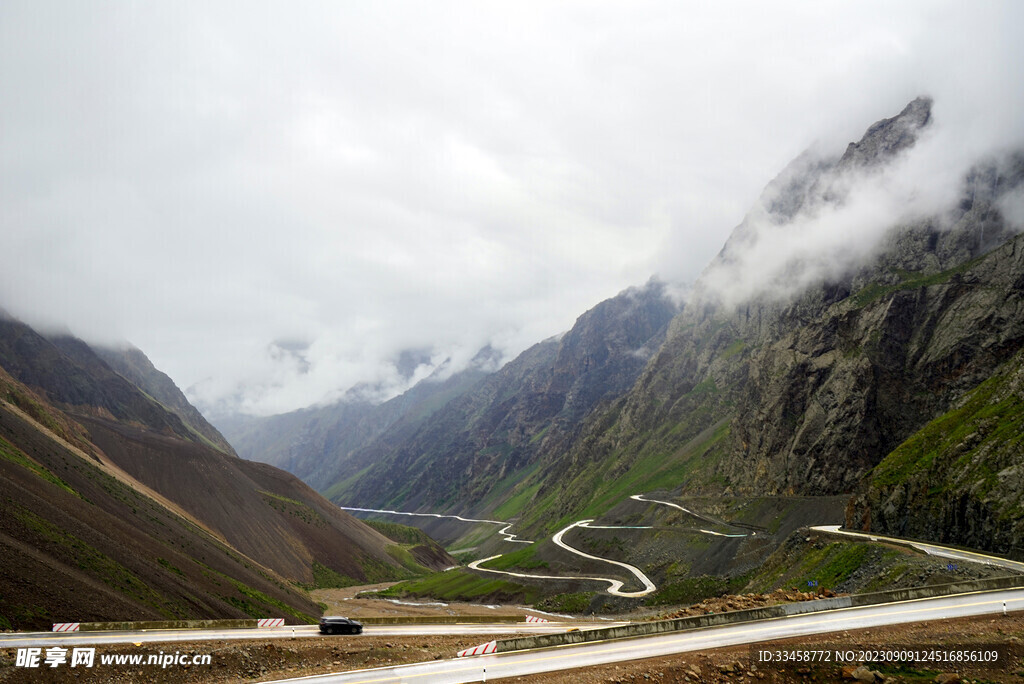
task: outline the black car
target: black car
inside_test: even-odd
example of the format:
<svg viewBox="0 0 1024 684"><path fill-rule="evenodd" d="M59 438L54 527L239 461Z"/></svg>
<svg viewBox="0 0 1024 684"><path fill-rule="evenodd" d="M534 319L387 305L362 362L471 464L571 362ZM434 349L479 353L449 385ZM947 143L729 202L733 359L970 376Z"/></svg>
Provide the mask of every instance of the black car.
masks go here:
<svg viewBox="0 0 1024 684"><path fill-rule="evenodd" d="M323 634L360 634L363 629L363 625L359 622L345 617L337 616L322 616L319 621L319 631Z"/></svg>

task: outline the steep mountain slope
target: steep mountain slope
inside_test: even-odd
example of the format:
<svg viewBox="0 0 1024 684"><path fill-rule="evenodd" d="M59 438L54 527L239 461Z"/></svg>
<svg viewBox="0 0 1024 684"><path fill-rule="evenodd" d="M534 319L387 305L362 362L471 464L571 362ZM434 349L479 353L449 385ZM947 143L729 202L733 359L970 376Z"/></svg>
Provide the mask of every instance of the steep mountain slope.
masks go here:
<svg viewBox="0 0 1024 684"><path fill-rule="evenodd" d="M185 396L169 377L157 369L141 350L131 345L113 347L91 346L92 351L115 371L180 418L185 425L205 443L229 455L236 455L231 446L216 428L209 423L195 407L190 404Z"/></svg>
<svg viewBox="0 0 1024 684"><path fill-rule="evenodd" d="M80 428L0 369L0 492L4 513L0 518L0 579L5 587L0 598L0 622L5 628L48 629L51 622L71 621L279 616L304 623L318 608L283 580L232 548L195 518L142 488L76 445L84 443Z"/></svg>
<svg viewBox="0 0 1024 684"><path fill-rule="evenodd" d="M468 368L445 377L447 368L445 363L433 374L401 395L380 404L374 404L362 398L355 391L336 404L305 409L275 416L261 417L238 415L217 417L216 421L230 441L244 458L269 463L293 473L315 488L323 489L337 481L347 459L351 453L370 444L388 430L398 433L412 430L453 398L460 395L475 385L488 374L487 368L495 364L495 352L486 347L473 359Z"/></svg>
<svg viewBox="0 0 1024 684"><path fill-rule="evenodd" d="M352 456L337 483L324 491L333 500L353 505L449 508L491 510L504 498L521 495L515 485L540 465L536 455L570 439L582 420L597 407L617 397L631 386L652 352L660 343L667 323L678 310L661 283L653 281L644 287L628 290L584 313L566 335L537 344L471 390L451 401L414 432L386 433L373 445Z"/></svg>
<svg viewBox="0 0 1024 684"><path fill-rule="evenodd" d="M82 342L65 336L51 342L10 318L0 325L3 368L12 368L33 387L0 370L0 464L5 514L0 542L8 551L0 567L6 589L0 613L8 625L42 627L48 620L129 619L164 617L234 617L278 614L305 621L319 610L288 583L316 584L359 583L408 576L413 565L392 541L331 505L296 477L266 465L248 462L210 447L177 417L112 370ZM432 559L438 568L452 561L442 554ZM60 409L50 404L50 397L60 397Z"/></svg>
<svg viewBox="0 0 1024 684"><path fill-rule="evenodd" d="M82 341L66 335L56 336L51 341L22 323L0 314L0 366L6 369L12 377L37 391L61 409L105 416L191 441L199 440L197 436L187 428L180 418L147 396L106 364Z"/></svg>

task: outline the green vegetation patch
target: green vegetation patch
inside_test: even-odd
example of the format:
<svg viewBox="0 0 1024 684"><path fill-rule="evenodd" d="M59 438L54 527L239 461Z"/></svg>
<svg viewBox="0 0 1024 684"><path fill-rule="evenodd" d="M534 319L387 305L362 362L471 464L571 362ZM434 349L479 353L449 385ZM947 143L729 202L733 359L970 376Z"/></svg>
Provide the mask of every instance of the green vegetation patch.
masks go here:
<svg viewBox="0 0 1024 684"><path fill-rule="evenodd" d="M729 359L740 354L745 350L747 346L745 341L741 339L737 339L721 352L720 358L725 359Z"/></svg>
<svg viewBox="0 0 1024 684"><path fill-rule="evenodd" d="M359 559L359 564L365 574L367 581L371 583L376 583L398 579L402 578L395 567L372 558L365 557Z"/></svg>
<svg viewBox="0 0 1024 684"><path fill-rule="evenodd" d="M559 613L571 613L578 614L587 612L591 602L597 594L596 592L579 592L575 593L569 593L559 594L542 599L534 604L534 608L543 611Z"/></svg>
<svg viewBox="0 0 1024 684"><path fill-rule="evenodd" d="M432 540L427 534L418 528L391 522L380 521L376 520L364 520L365 523L393 541L400 544L414 545L430 544Z"/></svg>
<svg viewBox="0 0 1024 684"><path fill-rule="evenodd" d="M30 458L21 451L2 438L0 438L0 458L9 461L27 469L43 479L80 498L80 495L65 482L40 464Z"/></svg>
<svg viewBox="0 0 1024 684"><path fill-rule="evenodd" d="M429 570L418 563L412 555L409 548L403 545L393 545L386 548L387 553L399 563L406 571L413 576L417 576L429 573Z"/></svg>
<svg viewBox="0 0 1024 684"><path fill-rule="evenodd" d="M23 411L32 418L52 432L62 437L70 442L74 441L46 408L39 402L27 394L11 386L7 386L6 400Z"/></svg>
<svg viewBox="0 0 1024 684"><path fill-rule="evenodd" d="M59 558L67 558L79 569L132 599L152 607L166 617L172 618L180 616L167 609L165 599L121 564L87 543L62 530L46 520L23 508L14 507L10 512L20 523L42 540L41 547L50 547L50 553Z"/></svg>
<svg viewBox="0 0 1024 684"><path fill-rule="evenodd" d="M480 567L497 570L508 570L512 569L523 570L528 570L540 568L549 568L549 562L536 559L535 556L538 544L531 544L517 551L504 554L497 558L481 565Z"/></svg>
<svg viewBox="0 0 1024 684"><path fill-rule="evenodd" d="M167 560L163 558L157 558L158 564L172 572L180 576L185 577L184 573L178 568L172 564Z"/></svg>
<svg viewBox="0 0 1024 684"><path fill-rule="evenodd" d="M804 591L809 588L834 589L846 581L861 567L872 560L869 555L874 547L868 544L855 542L833 542L819 547L807 547L795 560L790 559L785 563L762 569L749 584L750 589L756 591L768 591L787 586L793 586Z"/></svg>
<svg viewBox="0 0 1024 684"><path fill-rule="evenodd" d="M666 582L658 590L647 597L644 603L649 606L674 605L688 605L699 602L704 599L721 596L739 591L747 584L748 576L728 577L703 575L698 577L688 577Z"/></svg>
<svg viewBox="0 0 1024 684"><path fill-rule="evenodd" d="M533 500L541 486L542 482L538 481L531 485L521 487L513 496L504 502L494 510L494 515L501 519L507 519L521 513L528 505Z"/></svg>
<svg viewBox="0 0 1024 684"><path fill-rule="evenodd" d="M898 291L917 289L949 282L955 275L965 273L981 261L983 257L979 257L951 269L930 275L922 275L916 272L902 271L897 272L901 279L898 283L890 285L878 283L872 283L850 296L856 308L862 308L875 301Z"/></svg>
<svg viewBox="0 0 1024 684"><path fill-rule="evenodd" d="M337 572L331 568L316 561L312 564L313 583L309 584L305 584L299 585L308 590L331 588L343 588L362 584L364 581L343 575Z"/></svg>
<svg viewBox="0 0 1024 684"><path fill-rule="evenodd" d="M433 598L445 601L475 601L492 600L504 602L535 603L541 595L541 590L536 587L524 585L498 578L485 577L464 569L456 569L402 582L381 592L376 592L378 596L399 598L408 597Z"/></svg>
<svg viewBox="0 0 1024 684"><path fill-rule="evenodd" d="M228 576L223 575L243 598L235 596L221 596L222 599L238 608L252 617L271 617L275 612L279 615L283 613L289 615L306 624L315 624L318 620L293 608L287 604L250 587L242 582Z"/></svg>
<svg viewBox="0 0 1024 684"><path fill-rule="evenodd" d="M724 444L730 428L729 423L722 421L706 438L686 449L678 456L669 457L656 450L649 451L642 456L621 476L604 478L604 483L597 487L596 497L580 512L579 517L598 517L618 502L638 492L663 489L670 490L685 482L696 467L705 467L718 458L720 449Z"/></svg>
<svg viewBox="0 0 1024 684"><path fill-rule="evenodd" d="M308 524L314 525L318 527L324 527L327 523L319 514L308 505L300 501L279 495L275 493L259 489L259 493L263 495L265 501L273 508L282 513L299 519Z"/></svg>
<svg viewBox="0 0 1024 684"><path fill-rule="evenodd" d="M976 457L979 452L996 453L1007 453L1020 450L1024 445L1024 402L1018 394L1005 391L1008 379L1006 371L985 381L971 392L964 404L932 421L889 454L871 472L870 481L874 487L886 487L905 482L914 474L930 470L939 455L953 454L957 459L950 470L959 480L976 482L973 494L980 498L997 486L998 480L987 464L988 459ZM929 498L944 496L950 481L942 479L928 490Z"/></svg>

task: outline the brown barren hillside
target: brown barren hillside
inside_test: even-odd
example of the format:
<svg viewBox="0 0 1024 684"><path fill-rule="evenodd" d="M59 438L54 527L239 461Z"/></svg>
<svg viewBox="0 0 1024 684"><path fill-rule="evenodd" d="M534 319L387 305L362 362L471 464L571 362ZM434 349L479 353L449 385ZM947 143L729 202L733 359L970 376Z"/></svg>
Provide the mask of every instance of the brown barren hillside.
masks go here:
<svg viewBox="0 0 1024 684"><path fill-rule="evenodd" d="M295 477L267 465L248 462L210 447L160 404L113 371L82 342L61 341L71 355L22 324L8 319L0 321L0 578L0 628L37 629L61 621L166 619L280 616L292 622L310 622L320 611L300 587L341 585L400 578L421 570L390 540L325 500ZM443 552L433 565L454 564ZM30 386L15 375L40 383Z"/></svg>

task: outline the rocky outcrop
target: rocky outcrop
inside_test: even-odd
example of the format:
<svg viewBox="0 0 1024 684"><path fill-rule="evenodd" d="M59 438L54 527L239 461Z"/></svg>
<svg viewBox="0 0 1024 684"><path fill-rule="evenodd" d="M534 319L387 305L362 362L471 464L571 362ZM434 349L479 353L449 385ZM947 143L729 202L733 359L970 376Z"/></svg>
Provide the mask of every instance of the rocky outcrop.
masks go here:
<svg viewBox="0 0 1024 684"><path fill-rule="evenodd" d="M890 453L868 475L847 507L846 526L892 535L954 543L1021 556L1024 552L1024 448L1020 440L1024 432L1024 352L1019 352L988 379L957 401L952 409L933 420Z"/></svg>

